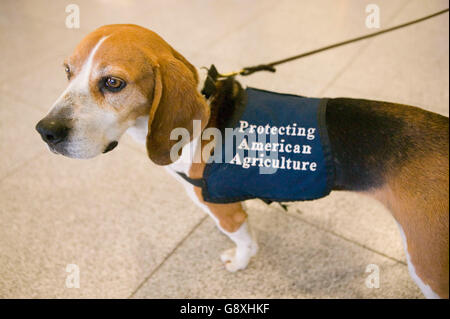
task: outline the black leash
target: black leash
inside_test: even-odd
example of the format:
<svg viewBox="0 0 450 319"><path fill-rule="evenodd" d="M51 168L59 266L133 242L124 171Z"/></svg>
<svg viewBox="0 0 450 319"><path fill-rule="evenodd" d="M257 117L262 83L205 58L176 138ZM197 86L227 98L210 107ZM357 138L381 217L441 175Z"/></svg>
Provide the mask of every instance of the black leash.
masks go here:
<svg viewBox="0 0 450 319"><path fill-rule="evenodd" d="M276 72L275 66L298 59L328 50L373 37L399 29L424 21L445 13L449 11L448 8L435 13L409 22L386 29L366 35L358 37L310 51L280 60L266 64L262 64L254 66L245 67L239 71L221 75L213 64L208 70L208 74L201 92L207 99L213 95L216 91L216 83L218 79L222 79L232 77L239 75L243 76L247 76L259 71L263 71ZM193 179L181 172L177 172L180 177L181 177L189 183L197 187L203 187L203 179ZM281 206L283 210L287 211L287 206L280 202L276 202ZM268 206L273 201L263 200Z"/></svg>
<svg viewBox="0 0 450 319"><path fill-rule="evenodd" d="M275 66L311 55L338 47L370 38L389 32L409 26L432 18L445 13L449 11L449 8L447 8L438 12L409 22L386 29L366 35L358 37L334 44L300 54L280 60L266 64L262 64L254 66L245 67L239 71L226 74L218 74L219 77L229 77L238 75L247 76L259 71L265 71L274 72L276 71Z"/></svg>

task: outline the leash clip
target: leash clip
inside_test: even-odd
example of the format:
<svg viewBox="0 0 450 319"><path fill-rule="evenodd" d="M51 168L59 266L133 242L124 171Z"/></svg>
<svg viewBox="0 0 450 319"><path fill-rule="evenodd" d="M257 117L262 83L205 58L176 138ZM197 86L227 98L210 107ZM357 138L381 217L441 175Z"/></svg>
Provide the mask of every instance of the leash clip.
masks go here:
<svg viewBox="0 0 450 319"><path fill-rule="evenodd" d="M217 90L216 85L217 80L220 75L217 70L215 66L212 64L209 69L205 67L204 68L208 70L206 79L205 80L201 93L207 99L209 99L216 91Z"/></svg>

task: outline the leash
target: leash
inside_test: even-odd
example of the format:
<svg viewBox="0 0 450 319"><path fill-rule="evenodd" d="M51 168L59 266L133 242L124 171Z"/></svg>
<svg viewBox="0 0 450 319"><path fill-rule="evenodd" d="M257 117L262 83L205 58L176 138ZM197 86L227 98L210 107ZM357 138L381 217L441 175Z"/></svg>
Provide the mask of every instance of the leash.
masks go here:
<svg viewBox="0 0 450 319"><path fill-rule="evenodd" d="M374 37L418 23L435 17L443 14L449 11L449 8L437 12L429 15L409 22L386 29L366 35L340 42L317 49L303 53L290 57L280 60L265 64L262 64L254 66L245 67L238 71L225 74L218 74L218 78L223 78L237 76L235 75L247 76L259 71L263 71L276 72L275 66L289 62L298 59L319 53L325 51L329 50L352 43L353 43Z"/></svg>
<svg viewBox="0 0 450 319"><path fill-rule="evenodd" d="M310 51L306 52L280 60L269 63L246 67L245 67L238 71L225 74L220 74L214 65L207 69L207 76L201 93L208 99L217 91L216 82L221 79L232 78L239 75L243 76L247 76L260 71L276 72L275 66L312 55L342 46L360 41L409 26L432 18L443 14L449 12L448 8L421 18L414 20L386 29L340 42ZM181 172L177 172L179 176L189 183L197 187L203 187L203 179L193 179ZM285 212L287 210L287 206L281 202L277 202ZM262 200L268 205L273 202L269 200Z"/></svg>

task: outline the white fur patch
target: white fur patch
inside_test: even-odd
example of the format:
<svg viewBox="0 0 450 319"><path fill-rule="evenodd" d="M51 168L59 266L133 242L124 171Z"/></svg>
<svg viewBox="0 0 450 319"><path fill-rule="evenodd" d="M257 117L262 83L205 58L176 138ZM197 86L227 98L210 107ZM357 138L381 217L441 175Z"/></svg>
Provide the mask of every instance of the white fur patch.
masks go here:
<svg viewBox="0 0 450 319"><path fill-rule="evenodd" d="M408 269L411 276L414 281L421 290L425 297L429 299L440 299L439 295L438 295L433 291L429 285L425 284L422 280L417 274L415 270L415 268L411 260L411 258L408 252L407 241L406 236L401 225L397 223L402 238L405 251L408 265Z"/></svg>
<svg viewBox="0 0 450 319"><path fill-rule="evenodd" d="M109 36L100 39L99 42L95 46L90 53L88 58L83 65L79 74L73 79L54 104L51 110L55 107L59 106L64 105L63 101L67 98L67 96L71 94L84 95L90 96L89 84L89 80L92 70L93 61L95 54L100 46Z"/></svg>
<svg viewBox="0 0 450 319"><path fill-rule="evenodd" d="M207 77L207 75L208 71L206 69L202 68L198 69L197 67L197 72L199 80L197 87L197 91L200 92L203 88L204 83Z"/></svg>
<svg viewBox="0 0 450 319"><path fill-rule="evenodd" d="M145 145L148 129L148 122L149 116L142 116L137 118L134 124L134 125L129 128L128 128L126 132L137 142Z"/></svg>
<svg viewBox="0 0 450 319"><path fill-rule="evenodd" d="M225 264L225 266L228 271L233 272L246 268L252 256L256 254L258 250L258 246L256 241L252 235L247 221L245 221L236 232L230 233L222 230L236 245L236 247L228 250L221 254L221 259Z"/></svg>
<svg viewBox="0 0 450 319"><path fill-rule="evenodd" d="M89 84L89 79L91 75L94 57L97 51L101 45L109 36L101 38L92 50L87 60L83 66L80 73L71 83L68 88L74 91L90 95Z"/></svg>

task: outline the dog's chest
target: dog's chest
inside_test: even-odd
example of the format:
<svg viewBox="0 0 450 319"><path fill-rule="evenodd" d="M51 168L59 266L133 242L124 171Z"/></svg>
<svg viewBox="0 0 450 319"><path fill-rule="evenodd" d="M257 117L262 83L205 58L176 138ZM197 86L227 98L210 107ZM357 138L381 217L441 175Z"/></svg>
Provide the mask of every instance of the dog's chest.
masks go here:
<svg viewBox="0 0 450 319"><path fill-rule="evenodd" d="M183 146L182 155L179 159L170 165L167 165L165 168L169 169L174 171L181 172L188 174L190 168L192 164L189 154L194 151L197 147L198 142L200 138L195 138L190 142ZM135 125L129 128L126 132L137 142L141 144L145 145L148 131L148 116L142 116L137 119ZM189 151L185 151L185 149L192 149Z"/></svg>
<svg viewBox="0 0 450 319"><path fill-rule="evenodd" d="M135 125L129 128L126 132L137 142L141 144L145 144L146 142L146 138L148 130L148 121L149 117L147 116L141 116L136 119L136 121Z"/></svg>

